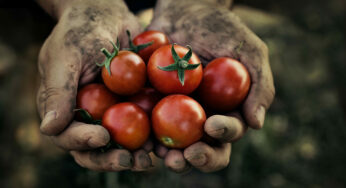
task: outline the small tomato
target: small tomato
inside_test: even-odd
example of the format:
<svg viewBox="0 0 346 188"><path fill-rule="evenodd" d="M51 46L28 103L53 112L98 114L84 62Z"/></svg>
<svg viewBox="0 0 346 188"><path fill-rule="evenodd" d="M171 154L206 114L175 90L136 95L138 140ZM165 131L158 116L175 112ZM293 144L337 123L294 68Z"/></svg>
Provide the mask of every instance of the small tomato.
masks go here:
<svg viewBox="0 0 346 188"><path fill-rule="evenodd" d="M98 64L99 66L103 66L102 71L102 77L105 84L110 90L117 94L122 95L131 95L137 92L145 85L146 79L146 67L144 62L141 57L134 53L129 51L119 51L119 42L117 46L113 43L112 44L114 49L114 53L110 53L104 48L100 50L106 55L106 60L102 64Z"/></svg>
<svg viewBox="0 0 346 188"><path fill-rule="evenodd" d="M146 113L140 107L135 104L127 102L119 103L112 106L104 113L102 120L102 125L109 131L111 136L114 141L125 148L130 150L134 150L140 148L147 140L149 136L150 130L150 124L149 119Z"/></svg>
<svg viewBox="0 0 346 188"><path fill-rule="evenodd" d="M169 40L167 36L163 33L159 31L155 31L151 30L152 31L145 31L142 33L138 35L131 41L131 36L129 31L127 31L127 32L129 39L129 50L139 54L145 62L147 62L154 51L159 48L165 45L169 45Z"/></svg>
<svg viewBox="0 0 346 188"><path fill-rule="evenodd" d="M183 95L171 95L162 99L154 108L152 112L152 122L153 130L157 139L164 145L171 148L185 148L201 139L203 132L203 127L206 120L206 115L201 105L196 101L190 97Z"/></svg>
<svg viewBox="0 0 346 188"><path fill-rule="evenodd" d="M78 91L77 96L76 104L77 108L86 110L91 116L94 120L100 120L102 117L105 111L111 106L119 102L120 101L119 97L118 97L109 90L102 84L98 84L94 83L95 84L89 84L83 87Z"/></svg>
<svg viewBox="0 0 346 188"><path fill-rule="evenodd" d="M222 57L212 60L204 69L203 79L198 91L198 93L201 99L203 104L207 107L215 111L223 112L227 112L232 110L242 103L246 97L248 93L250 86L250 76L245 66L238 61L231 58L226 57Z"/></svg>
<svg viewBox="0 0 346 188"><path fill-rule="evenodd" d="M199 85L202 79L203 73L202 66L199 59L192 51L190 47L186 48L178 45L167 45L160 48L155 51L150 58L147 67L147 71L150 82L159 92L166 94L189 94L195 90Z"/></svg>

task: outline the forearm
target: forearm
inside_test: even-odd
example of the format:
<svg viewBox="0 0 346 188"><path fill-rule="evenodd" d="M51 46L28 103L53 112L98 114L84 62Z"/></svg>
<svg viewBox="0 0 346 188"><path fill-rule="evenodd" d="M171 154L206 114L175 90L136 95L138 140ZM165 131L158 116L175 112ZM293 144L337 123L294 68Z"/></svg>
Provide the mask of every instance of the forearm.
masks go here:
<svg viewBox="0 0 346 188"><path fill-rule="evenodd" d="M36 0L37 3L50 15L54 18L58 20L60 17L63 11L69 3L76 1L77 0Z"/></svg>
<svg viewBox="0 0 346 188"><path fill-rule="evenodd" d="M127 8L126 3L122 0L35 0L46 12L54 18L54 19L59 20L65 10L67 10L71 7L76 5L81 4L84 6L88 6L103 7L101 6L106 7L110 9L119 7L123 10L127 10Z"/></svg>
<svg viewBox="0 0 346 188"><path fill-rule="evenodd" d="M189 6L190 6L194 4L198 4L203 3L208 4L208 6L214 6L223 7L229 9L230 9L233 2L233 0L157 0L157 2L155 8L155 15L160 14L160 12L169 9L167 10L171 10L175 8L173 7L180 6L184 6L182 7Z"/></svg>

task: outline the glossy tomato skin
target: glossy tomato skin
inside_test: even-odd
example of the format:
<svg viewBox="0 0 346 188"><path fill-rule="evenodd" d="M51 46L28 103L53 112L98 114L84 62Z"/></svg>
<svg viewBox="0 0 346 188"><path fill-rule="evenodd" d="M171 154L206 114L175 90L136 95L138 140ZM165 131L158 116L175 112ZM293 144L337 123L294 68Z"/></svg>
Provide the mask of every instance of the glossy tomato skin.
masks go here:
<svg viewBox="0 0 346 188"><path fill-rule="evenodd" d="M198 141L203 135L203 130L204 124L206 120L206 116L204 111L201 105L196 101L190 97L183 95L171 95L162 99L154 108L152 114L152 122L153 130L157 139L164 145L171 148L185 148L194 143Z"/></svg>
<svg viewBox="0 0 346 188"><path fill-rule="evenodd" d="M105 111L111 106L119 102L120 101L119 97L114 94L102 84L98 84L94 83L95 84L89 84L85 86L78 91L77 96L76 104L77 108L80 108L85 110L91 115L93 119L98 120L102 119L102 117Z"/></svg>
<svg viewBox="0 0 346 188"><path fill-rule="evenodd" d="M147 140L149 136L150 130L150 124L149 119L146 113L138 106L132 103L126 102L122 103L119 103L112 106L105 112L102 121L102 125L109 131L112 138L115 142L119 144L125 148L130 150L134 150L140 148Z"/></svg>
<svg viewBox="0 0 346 188"><path fill-rule="evenodd" d="M117 94L122 95L130 95L135 93L139 91L144 85L146 81L146 67L144 62L141 57L134 53L129 51L119 51L118 55L113 58L110 65L111 75L110 75L105 67L102 68L102 77L105 84L110 90Z"/></svg>
<svg viewBox="0 0 346 188"><path fill-rule="evenodd" d="M150 31L146 31L138 35L133 39L133 43L136 45L144 44L146 43L153 42L153 44L139 51L138 53L142 58L145 62L147 62L154 51L162 46L167 45L170 43L168 37L163 33L159 31L156 31L152 30Z"/></svg>
<svg viewBox="0 0 346 188"><path fill-rule="evenodd" d="M195 90L201 82L203 74L203 70L202 65L198 66L196 69L190 70L185 70L185 82L183 87L178 78L177 71L164 71L159 69L158 66L164 67L174 63L174 61L171 53L171 49L172 45L166 45L156 50L152 55L149 60L147 67L147 71L150 82L154 87L156 89L160 92L166 94L189 94ZM188 49L184 47L177 45L173 45L179 57L183 57L188 51ZM201 63L199 59L194 53L188 63L191 64L196 64Z"/></svg>
<svg viewBox="0 0 346 188"><path fill-rule="evenodd" d="M215 111L222 112L226 112L230 111L234 109L243 102L247 95L249 90L251 81L250 76L245 66L238 61L231 58L226 57L223 57L212 60L204 69L203 80L198 90L198 92L203 104L204 104L209 108Z"/></svg>
<svg viewBox="0 0 346 188"><path fill-rule="evenodd" d="M149 116L150 117L152 111L155 105L159 102L162 97L162 96L159 92L152 88L146 87L144 88L143 88L137 93L136 94L129 97L128 96L128 101L133 103L137 105L143 109Z"/></svg>

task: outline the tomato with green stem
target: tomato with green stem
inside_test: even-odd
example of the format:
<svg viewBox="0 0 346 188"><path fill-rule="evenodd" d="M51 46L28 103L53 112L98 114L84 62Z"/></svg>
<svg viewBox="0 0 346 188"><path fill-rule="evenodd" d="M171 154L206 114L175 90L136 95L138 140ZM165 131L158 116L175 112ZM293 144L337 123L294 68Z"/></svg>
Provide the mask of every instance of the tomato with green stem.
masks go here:
<svg viewBox="0 0 346 188"><path fill-rule="evenodd" d="M112 42L111 42L114 49L113 53L108 52L104 47L100 50L105 54L106 58L104 62L96 65L102 66L102 77L105 84L111 91L117 94L122 95L131 95L137 92L145 85L146 79L146 67L144 62L141 57L134 53L129 51L119 51L120 47L119 40L116 45Z"/></svg>
<svg viewBox="0 0 346 188"><path fill-rule="evenodd" d="M162 99L154 108L152 112L152 126L156 137L161 143L167 147L174 148L185 148L201 139L203 135L203 127L206 120L206 115L201 105L196 101L190 97L183 95L177 94L179 95L170 95Z"/></svg>
<svg viewBox="0 0 346 188"><path fill-rule="evenodd" d="M140 55L145 62L147 62L154 51L163 46L166 45L170 44L168 37L163 33L159 31L155 31L151 30L149 31L145 31L138 35L132 40L131 39L131 35L129 31L127 31L127 33L129 40L129 48L126 50L132 51Z"/></svg>
<svg viewBox="0 0 346 188"><path fill-rule="evenodd" d="M102 120L102 126L104 127L109 131L112 138L115 142L125 148L133 151L141 147L147 140L149 136L150 132L150 124L149 119L146 113L140 107L133 103L123 102L124 103L119 103L112 106L104 113Z"/></svg>
<svg viewBox="0 0 346 188"><path fill-rule="evenodd" d="M177 45L171 44L173 45L167 45L160 48L155 51L150 58L147 67L148 78L155 89L162 93L167 94L189 94L195 90L201 82L203 73L202 66L198 57L192 51L191 47L187 45L187 48Z"/></svg>
<svg viewBox="0 0 346 188"><path fill-rule="evenodd" d="M245 66L238 61L234 59L226 57L221 57L215 59L208 64L204 69L203 79L201 84L198 90L198 94L201 99L202 103L207 107L214 111L221 112L228 112L236 108L243 102L247 95L249 90L251 81L250 76Z"/></svg>

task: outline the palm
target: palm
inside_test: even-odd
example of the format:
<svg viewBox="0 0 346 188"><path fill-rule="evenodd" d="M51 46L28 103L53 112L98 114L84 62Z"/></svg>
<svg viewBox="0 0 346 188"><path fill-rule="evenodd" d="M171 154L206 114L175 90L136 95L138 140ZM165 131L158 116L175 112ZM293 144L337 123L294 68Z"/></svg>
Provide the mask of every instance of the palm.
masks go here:
<svg viewBox="0 0 346 188"><path fill-rule="evenodd" d="M98 74L99 69L94 62L101 62L105 58L99 50L104 47L110 50L112 49L109 41L115 41L118 37L122 45L126 47L127 38L125 33L126 29L130 30L135 35L141 31L141 27L133 14L126 11L126 5L119 2L107 1L83 1L83 3L76 2L76 7L69 8L60 18L58 23L42 47L39 57L39 66L41 77L41 83L37 98L38 109L43 120L40 128L43 133L50 136L54 143L64 149L70 151L77 163L84 167L95 170L104 171L116 171L128 169L137 170L142 170L150 167L151 162L146 150L140 149L132 153L123 149L113 149L103 153L98 152L95 148L104 146L109 142L110 138L109 134L106 129L101 126L96 126L75 121L70 121L73 119L77 89L82 85L93 81ZM116 3L112 10L109 7L109 3Z"/></svg>
<svg viewBox="0 0 346 188"><path fill-rule="evenodd" d="M204 128L207 134L225 143L220 147L211 147L204 143L200 142L189 147L185 150L183 154L173 150L167 152L161 157L165 157L166 165L171 165L170 167L179 171L172 161L184 161L184 157L191 164L203 171L213 171L221 168L228 164L230 152L230 146L226 142L233 142L243 136L248 126L258 129L262 127L266 110L272 102L274 95L274 89L272 76L268 60L268 53L265 44L239 20L240 19L227 9L222 7L210 6L210 4L196 3L189 1L185 1L173 5L157 7L154 18L148 29L161 31L167 34L172 42L182 45L190 45L195 53L198 54L204 65L216 57L232 57L237 59L246 66L251 76L252 84L249 94L242 107L242 112L230 112L228 116L215 115L208 118ZM203 156L202 153L206 156L202 161L199 156ZM165 151L162 149L156 149L158 150ZM208 162L203 163L203 160Z"/></svg>

